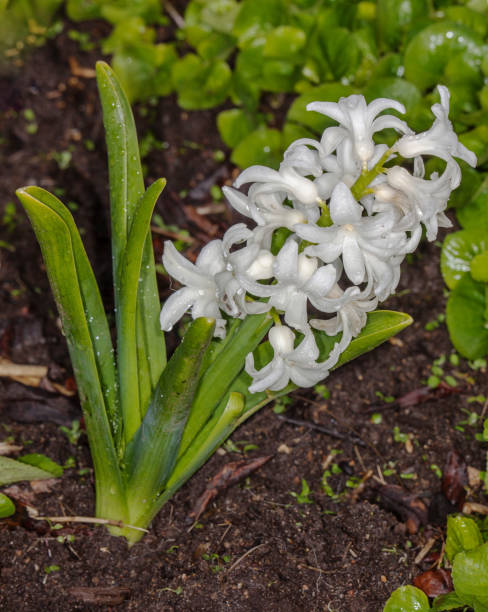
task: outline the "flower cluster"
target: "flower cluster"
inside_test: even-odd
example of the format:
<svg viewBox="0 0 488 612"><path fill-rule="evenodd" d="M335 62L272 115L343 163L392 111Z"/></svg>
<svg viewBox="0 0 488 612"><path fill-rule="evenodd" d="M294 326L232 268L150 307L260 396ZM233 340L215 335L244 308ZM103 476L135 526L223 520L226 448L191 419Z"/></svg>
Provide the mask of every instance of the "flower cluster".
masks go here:
<svg viewBox="0 0 488 612"><path fill-rule="evenodd" d="M447 227L451 224L444 212L451 192L460 184L461 172L455 157L475 166L477 157L459 142L448 118L449 91L439 85L440 104L433 104L434 123L428 131L416 135L399 117L381 113L388 108L405 113L403 105L396 101L382 98L367 104L363 96L354 94L337 102L315 102L306 107L335 119L339 125L325 129L320 141L306 138L295 141L286 151L279 170L254 165L241 173L233 187L224 187L226 197L235 210L255 223L253 230L242 223L232 226L221 240L214 240L204 247L194 264L185 259L170 242L166 242L163 263L168 273L185 286L171 295L161 311L162 330L168 331L183 314L190 309L192 317L206 316L216 318L216 337L226 337L226 316L243 318L247 315L272 311L276 324L269 332L269 341L274 351L274 359L260 370L255 369L253 354L247 356L246 371L253 377L250 392L283 389L290 381L302 387L311 386L326 377L352 339L359 334L366 322L367 314L394 292L399 280L401 261L418 246L425 225L427 240L434 240L439 227ZM320 330L331 336L342 334L325 361L321 361L313 330ZM434 156L446 161L442 174L433 173L426 178L423 156ZM400 135L394 145L376 144L373 135L386 128L392 128ZM288 236L278 252L274 238L278 231ZM412 171L393 163L399 159L407 162ZM249 184L247 195L238 189Z"/></svg>

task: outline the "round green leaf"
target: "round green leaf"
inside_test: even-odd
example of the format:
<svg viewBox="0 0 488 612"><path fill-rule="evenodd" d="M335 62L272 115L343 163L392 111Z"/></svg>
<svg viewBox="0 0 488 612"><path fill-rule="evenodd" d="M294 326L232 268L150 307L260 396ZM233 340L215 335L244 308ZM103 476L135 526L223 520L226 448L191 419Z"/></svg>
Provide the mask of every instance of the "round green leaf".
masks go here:
<svg viewBox="0 0 488 612"><path fill-rule="evenodd" d="M401 41L406 28L416 19L427 16L429 11L429 5L427 0L378 0L376 13L377 17L376 22L378 36L381 45L387 47L396 48Z"/></svg>
<svg viewBox="0 0 488 612"><path fill-rule="evenodd" d="M488 177L486 177L482 184L481 184L470 202L463 206L457 209L457 217L463 228L468 229L485 230L483 231L488 232Z"/></svg>
<svg viewBox="0 0 488 612"><path fill-rule="evenodd" d="M232 73L230 68L226 62L219 60L208 62L193 54L188 54L173 64L172 71L172 79L178 94L178 102L181 107L188 110L211 108L223 102L227 96L229 91Z"/></svg>
<svg viewBox="0 0 488 612"><path fill-rule="evenodd" d="M486 308L485 293L485 284L475 281L470 274L465 274L458 282L449 297L446 310L446 320L451 340L455 348L460 354L469 359L475 359L483 357L488 354L488 326L485 317Z"/></svg>
<svg viewBox="0 0 488 612"><path fill-rule="evenodd" d="M480 531L475 521L471 518L460 515L449 515L447 523L447 536L445 549L448 559L452 562L458 553L474 549L483 544L483 539Z"/></svg>
<svg viewBox="0 0 488 612"><path fill-rule="evenodd" d="M278 130L266 128L265 126L260 126L240 142L234 150L231 157L232 162L242 168L257 164L265 165L276 168L278 167L281 160L282 151L281 142L281 134Z"/></svg>
<svg viewBox="0 0 488 612"><path fill-rule="evenodd" d="M430 607L427 596L419 589L410 585L397 588L387 601L383 612L430 612Z"/></svg>
<svg viewBox="0 0 488 612"><path fill-rule="evenodd" d="M273 30L267 35L263 53L265 57L271 58L292 60L295 64L300 58L296 55L304 48L306 41L306 35L304 31L295 27L287 25L283 25Z"/></svg>
<svg viewBox="0 0 488 612"><path fill-rule="evenodd" d="M237 15L234 23L233 34L239 38L239 47L244 47L254 40L261 37L274 28L282 24L286 13L283 0L247 0L241 3L241 9Z"/></svg>
<svg viewBox="0 0 488 612"><path fill-rule="evenodd" d="M241 109L234 108L220 112L217 118L217 124L220 135L225 144L231 148L236 147L255 127L254 121L252 116Z"/></svg>
<svg viewBox="0 0 488 612"><path fill-rule="evenodd" d="M419 32L409 43L405 52L404 62L406 79L413 82L422 90L426 89L437 84L449 60L457 54L467 52L471 55L480 59L484 56L484 48L482 39L474 32L465 26L449 21L442 21L433 24Z"/></svg>
<svg viewBox="0 0 488 612"><path fill-rule="evenodd" d="M400 78L388 77L374 79L366 88L364 92L367 101L370 102L377 98L384 97L400 101L405 105L407 112L411 111L422 99L419 89L413 84Z"/></svg>
<svg viewBox="0 0 488 612"><path fill-rule="evenodd" d="M471 229L469 230L462 230L448 235L445 239L442 247L441 258L441 270L445 282L450 289L454 288L462 277L471 270L471 263L474 258L488 248L488 236L487 231Z"/></svg>
<svg viewBox="0 0 488 612"><path fill-rule="evenodd" d="M307 92L298 97L292 104L288 112L287 119L289 121L295 122L310 128L314 132L320 133L328 127L337 123L328 117L319 113L306 110L306 106L310 103L316 101L337 101L342 97L350 95L354 91L351 87L337 83L328 83L323 85L309 89Z"/></svg>
<svg viewBox="0 0 488 612"><path fill-rule="evenodd" d="M488 26L486 19L478 12L465 6L449 6L444 10L446 18L460 24L464 25L483 37L486 35Z"/></svg>
<svg viewBox="0 0 488 612"><path fill-rule="evenodd" d="M488 280L488 250L486 250L478 255L476 255L473 259L471 263L471 274L474 280L486 283Z"/></svg>
<svg viewBox="0 0 488 612"><path fill-rule="evenodd" d="M358 67L360 60L360 51L356 40L348 29L338 27L331 30L323 43L330 68L335 78L339 79L345 76L352 75Z"/></svg>
<svg viewBox="0 0 488 612"><path fill-rule="evenodd" d="M9 497L2 493L0 493L0 518L5 518L10 516L14 514L16 510L15 505Z"/></svg>
<svg viewBox="0 0 488 612"><path fill-rule="evenodd" d="M481 612L488 609L488 542L475 549L457 554L453 562L452 577L456 593L462 600L464 604L473 607L477 612Z"/></svg>

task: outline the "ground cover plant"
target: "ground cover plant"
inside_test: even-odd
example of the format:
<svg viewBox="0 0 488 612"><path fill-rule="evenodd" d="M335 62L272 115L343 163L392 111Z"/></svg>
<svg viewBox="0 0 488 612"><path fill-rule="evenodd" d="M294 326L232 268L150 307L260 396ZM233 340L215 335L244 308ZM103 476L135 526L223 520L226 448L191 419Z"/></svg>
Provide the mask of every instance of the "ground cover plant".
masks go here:
<svg viewBox="0 0 488 612"><path fill-rule="evenodd" d="M278 416L266 413L245 427L197 477L194 494L185 489L177 497L183 508L169 506L155 524L146 544L136 545L125 569L108 572L101 547L123 556L123 550L100 533L74 526L48 532L48 540L27 529L27 520L1 535L4 545L30 551L24 569L7 562L1 576L27 597L40 597L68 608L85 597L128 597L125 606L147 604L206 609L196 593L221 591L229 602L252 609L257 594L277 609L303 609L312 603L339 609L380 609L395 586L408 583L416 572L413 560L429 536L429 530L405 536L398 530L403 524L378 508L367 468L378 465L386 482L398 482L412 494L433 491L447 452L453 444L462 450L470 466L483 467L483 446L471 440L483 418L483 361L473 360L470 365L451 352L442 321L442 288L438 279L438 247L424 243L398 289L410 292L388 303L389 308L409 310L418 322L400 338L404 345L386 345L372 361L361 359L361 368L344 366L338 379L330 378L330 399L322 388L304 395L317 406L299 397ZM60 81L51 78L42 90L41 61L37 60L22 82L41 87L41 98L26 87L20 103L18 120L10 114L3 148L7 175L23 172L15 181L2 181L4 202L13 202L13 187L33 181L35 166L43 168L41 184L51 190L68 180L67 200L81 226L97 275L108 280L107 266L94 248L94 235L106 240L100 226L105 181L86 169L103 167L100 132L83 126L79 142L67 136L72 125L85 126L85 103L96 105L92 82L72 74L65 63ZM53 314L43 310L34 287L47 291L42 275L30 267L16 268L20 249L39 262L38 255L29 242L19 242L29 229L9 205L2 230L2 286L5 317L2 322L2 347L15 361L37 363L67 363ZM158 212L173 229L154 224L154 230L177 233L179 242L193 236L189 254L196 254L196 246L209 239L198 224L209 220L223 232L227 224L220 216L186 216L203 209L202 200L177 193L195 188L221 166L213 158L213 151L222 147L212 136L215 114L194 115L210 122L201 136L202 151L189 146L188 141L195 141L195 126L174 111L170 125L155 135L165 141L172 132L180 144L144 160L149 179L166 174L175 187L165 195L173 205L158 203ZM47 494L37 493L34 503L46 516L72 515L83 492L82 514L91 513L89 476L85 434L65 421L64 434L54 425L17 425L14 405L25 405L28 395L2 403L2 417L16 443L34 441L19 454L35 451L54 458L64 467L63 484L45 484L65 493L65 510ZM198 525L187 535L183 517L193 508L197 490L231 459L241 463L267 453L277 455L240 489L230 490L203 512ZM52 60L61 45L84 66L93 66L93 60L66 34L50 44L40 57L54 75ZM53 118L59 116L58 104L72 99L82 103L76 120L50 121L59 136L48 138L41 99ZM421 406L395 401L429 379L431 385ZM47 324L47 337L29 350L29 336L20 333L25 323L37 339L33 317ZM361 439L374 440L383 457L379 459L369 447L357 446L366 468L361 468L353 446ZM151 569L134 579L127 568L141 568L140 554L156 560ZM246 596L229 577L234 576L246 585L256 582L257 571L264 579ZM38 151L34 166L25 156L10 158L22 141L24 150ZM96 568L104 568L102 585L116 584L111 594L89 584L101 574ZM307 427L307 422L346 436L341 441ZM61 169L52 152L71 151L71 160ZM9 79L2 108L11 113L13 98ZM16 382L2 383L2 397L11 399ZM41 133L25 130L32 122L22 112L28 107ZM67 84L67 91L56 98L50 97L58 82ZM228 518L234 524L219 545L224 528L217 525ZM196 168L188 186L188 172L174 173L183 166ZM261 545L234 568L242 553ZM392 354L401 368L390 373ZM90 151L84 140L95 141L98 151ZM276 452L281 443L291 451L292 465L284 449ZM35 393L38 412L46 400ZM158 261L162 244L155 232ZM82 175L91 187L78 187ZM77 468L70 467L69 456L76 457ZM331 577L320 573L321 568L334 571ZM141 109L138 122L148 126ZM230 168L225 164L227 174L225 182L230 185ZM12 591L5 595L10 606L14 596ZM360 436L349 438L349 426ZM29 316L17 314L27 305ZM324 408L341 418L339 424ZM18 507L18 492L10 495ZM306 532L315 534L315 540L305 537ZM76 593L76 585L88 589ZM250 535L242 538L235 529ZM78 561L69 546L82 558Z"/></svg>

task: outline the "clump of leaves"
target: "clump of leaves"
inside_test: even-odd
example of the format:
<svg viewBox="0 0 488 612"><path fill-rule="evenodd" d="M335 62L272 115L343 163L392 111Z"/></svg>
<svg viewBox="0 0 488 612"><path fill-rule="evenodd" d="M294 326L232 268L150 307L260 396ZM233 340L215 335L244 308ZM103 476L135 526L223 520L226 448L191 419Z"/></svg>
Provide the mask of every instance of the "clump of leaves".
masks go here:
<svg viewBox="0 0 488 612"><path fill-rule="evenodd" d="M394 592L385 605L384 612L410 612L415 609L419 612L454 610L468 606L476 612L486 612L488 608L488 541L484 541L483 532L486 528L486 519L482 522L481 529L475 520L461 515L448 516L447 536L445 549L447 557L452 566L451 576L454 588L452 592L436 597L431 607L427 595L419 588L409 585L401 587Z"/></svg>

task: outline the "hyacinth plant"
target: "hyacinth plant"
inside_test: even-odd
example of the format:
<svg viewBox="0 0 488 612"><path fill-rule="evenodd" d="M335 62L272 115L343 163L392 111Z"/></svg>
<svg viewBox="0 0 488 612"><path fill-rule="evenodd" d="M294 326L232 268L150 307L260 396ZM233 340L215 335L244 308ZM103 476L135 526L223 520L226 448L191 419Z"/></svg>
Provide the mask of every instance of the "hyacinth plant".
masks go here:
<svg viewBox="0 0 488 612"><path fill-rule="evenodd" d="M397 288L402 260L418 246L424 224L429 241L436 237L438 226L450 225L444 212L450 192L460 183L460 171L455 156L475 165L475 156L460 144L448 119L449 93L439 86L441 102L432 107L436 119L429 131L415 135L399 117L381 113L390 107L401 113L405 110L396 100L378 99L367 105L363 96L353 95L335 102L315 102L308 109L331 116L339 125L326 129L320 141L301 139L287 149L279 171L257 165L242 172L234 186L225 188L227 199L237 212L251 220L252 228L241 222L229 228L222 239L207 243L193 264L180 254L171 242L166 242L162 261L168 273L182 285L160 307L150 232L150 218L165 181L159 179L145 191L134 121L128 101L111 68L99 62L97 76L106 133L109 167L116 340L115 351L98 287L71 213L57 198L39 187L24 187L17 192L38 238L68 345L76 379L95 471L97 516L112 521L111 533L125 536L130 544L136 541L162 506L244 420L275 398L299 387L309 387L326 378L330 371L380 344L412 322L407 314L374 309ZM166 360L164 336L188 310L193 320L171 358ZM438 156L446 161L444 173L425 178L423 156ZM400 134L394 146L374 143L373 135L388 127ZM249 184L247 195L238 189ZM405 161L411 172L397 163Z"/></svg>

